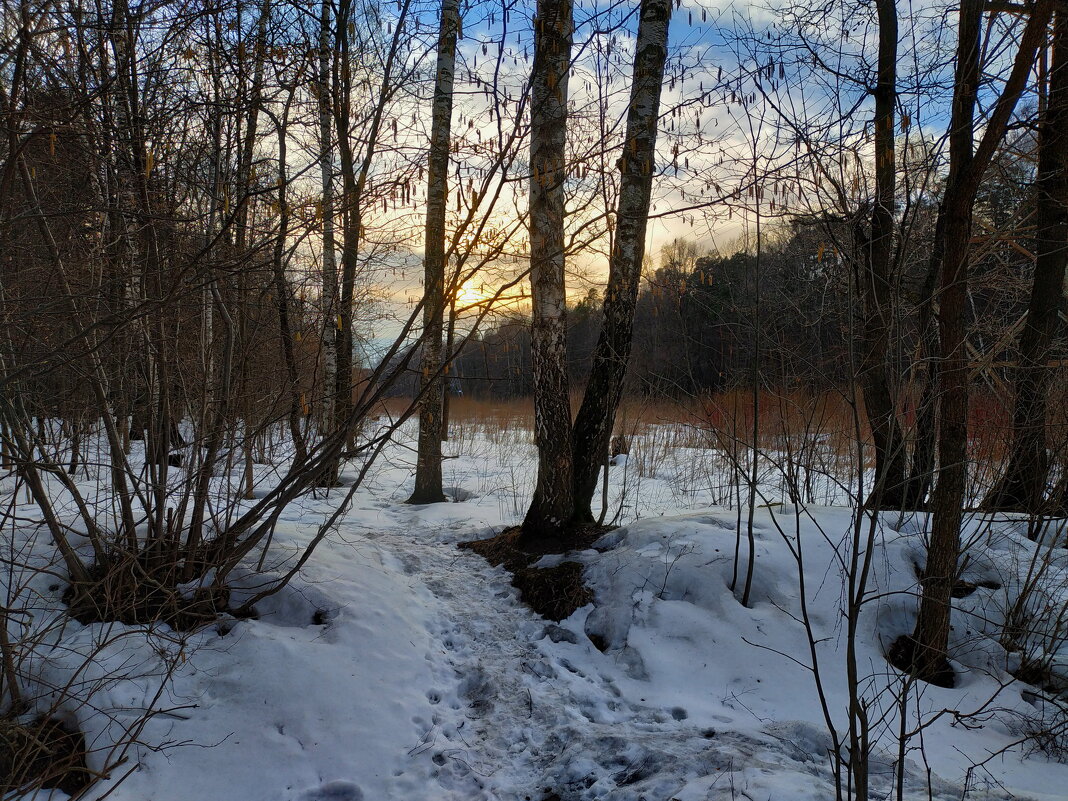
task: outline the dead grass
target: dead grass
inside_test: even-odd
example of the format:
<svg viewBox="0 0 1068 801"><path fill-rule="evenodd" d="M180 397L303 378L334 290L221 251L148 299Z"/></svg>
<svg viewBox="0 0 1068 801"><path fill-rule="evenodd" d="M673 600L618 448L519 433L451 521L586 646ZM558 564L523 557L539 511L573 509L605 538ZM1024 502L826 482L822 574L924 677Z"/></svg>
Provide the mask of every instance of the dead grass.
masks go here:
<svg viewBox="0 0 1068 801"><path fill-rule="evenodd" d="M56 789L74 797L91 784L94 777L87 768L85 739L81 732L54 718L40 718L30 723L21 723L8 719L0 719L0 796L7 797L7 793L24 788Z"/></svg>
<svg viewBox="0 0 1068 801"><path fill-rule="evenodd" d="M753 392L742 388L683 399L625 397L615 420L614 434L629 440L628 470L634 481L669 478L682 500L700 494L711 502L731 506L740 502L740 486L751 479L753 453L759 453L760 482L794 502L830 504L842 503L861 468L869 472L875 467L875 452L860 391L847 387L816 390L801 385L760 390L755 420ZM1011 439L1011 399L977 381L972 387L969 417L969 505L984 497L1002 475ZM532 447L533 407L531 399L492 400L467 397L450 399L450 449L462 453L468 441L487 441L503 450ZM1050 402L1050 440L1056 467L1068 461L1063 444L1068 424L1068 394L1052 392ZM916 437L916 397L903 399L899 417L910 453ZM582 395L573 394L572 409L577 410Z"/></svg>
<svg viewBox="0 0 1068 801"><path fill-rule="evenodd" d="M677 430L672 445L697 448L710 447L709 432L729 432L749 445L753 423L753 398L751 390L742 388L683 399L653 398L633 395L624 399L617 415L617 434L644 435L654 428L669 426ZM847 388L812 391L802 388L761 390L759 394L759 448L772 449L786 437L807 433L820 436L823 444L844 455L854 452L857 424ZM985 387L975 386L971 392L969 425L973 458L996 461L1004 459L1011 422L1011 401ZM529 398L490 400L463 397L450 399L450 419L457 424L474 424L496 430L531 432L533 425L533 401ZM1053 428L1068 428L1068 398L1051 397L1050 421ZM860 389L856 393L861 438L871 452L869 432ZM907 434L914 430L915 416L911 403L902 411L901 422ZM572 408L576 413L581 400L581 393L573 393Z"/></svg>
<svg viewBox="0 0 1068 801"><path fill-rule="evenodd" d="M64 594L69 616L83 624L117 621L131 625L165 622L177 631L193 630L216 620L221 612L228 611L229 593L225 588L200 588L189 597L185 597L175 589L175 565L157 564L143 553L135 557L121 555L109 563L94 565L90 570L91 581L85 585L71 584Z"/></svg>
<svg viewBox="0 0 1068 801"><path fill-rule="evenodd" d="M717 445L725 433L746 442L752 429L752 395L744 389L679 400L633 396L624 399L616 417L616 433L631 437L661 437L663 447L709 448ZM839 393L829 391L815 394L796 390L788 392L762 392L760 399L760 448L775 448L786 433L817 429L844 453L848 450L855 430L849 405ZM527 438L533 429L534 414L532 398L489 400L463 397L450 399L450 425L456 429L473 428L495 441L520 434ZM572 410L577 413L581 398L581 393L572 393Z"/></svg>

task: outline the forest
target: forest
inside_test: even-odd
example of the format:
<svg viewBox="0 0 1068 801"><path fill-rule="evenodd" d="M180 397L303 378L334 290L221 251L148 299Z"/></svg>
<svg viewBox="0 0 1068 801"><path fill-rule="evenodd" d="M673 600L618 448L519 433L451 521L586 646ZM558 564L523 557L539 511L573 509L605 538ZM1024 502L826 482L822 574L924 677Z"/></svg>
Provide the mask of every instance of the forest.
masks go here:
<svg viewBox="0 0 1068 801"><path fill-rule="evenodd" d="M303 801L579 801L1059 799L1068 769L1068 0L957 0L953 3L662 0L2 0L0 25L0 799Z"/></svg>

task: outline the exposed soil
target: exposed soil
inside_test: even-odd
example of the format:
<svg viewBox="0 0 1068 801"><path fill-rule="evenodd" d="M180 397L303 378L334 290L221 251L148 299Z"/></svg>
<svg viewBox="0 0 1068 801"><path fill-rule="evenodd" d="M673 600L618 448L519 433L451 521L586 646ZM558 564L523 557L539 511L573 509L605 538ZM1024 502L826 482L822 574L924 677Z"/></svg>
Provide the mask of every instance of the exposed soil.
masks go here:
<svg viewBox="0 0 1068 801"><path fill-rule="evenodd" d="M1054 674L1049 660L1024 658L1017 670L1008 672L1017 679L1052 695L1057 696L1068 692L1068 686L1063 679Z"/></svg>
<svg viewBox="0 0 1068 801"><path fill-rule="evenodd" d="M551 567L538 568L531 566L543 556L588 548L607 531L607 527L590 526L572 531L566 540L545 540L530 544L522 539L520 527L512 527L489 539L461 542L458 547L476 552L494 566L501 566L513 574L512 585L519 590L522 601L537 613L550 620L559 621L568 617L577 609L593 600L592 592L583 582L583 567L579 562L568 560Z"/></svg>
<svg viewBox="0 0 1068 801"><path fill-rule="evenodd" d="M977 589L981 589L997 590L1001 589L1001 584L995 581L985 580L973 583L958 578L955 582L951 590L951 594L952 598L957 599L965 598L971 596ZM918 581L922 582L925 576L925 572L923 568L919 563L914 561L913 566L914 573Z"/></svg>
<svg viewBox="0 0 1068 801"><path fill-rule="evenodd" d="M903 672L911 675L917 679L940 687L951 688L956 687L956 674L948 660L942 659L932 672L920 674L917 670L917 642L910 636L904 635L897 638L891 645L886 654L887 661L894 667Z"/></svg>
<svg viewBox="0 0 1068 801"><path fill-rule="evenodd" d="M546 618L558 622L570 616L574 611L592 601L593 597L592 591L584 585L582 576L583 566L576 561L565 561L553 567L545 568L522 568L514 572L512 584L519 590L522 600L536 612Z"/></svg>
<svg viewBox="0 0 1068 801"><path fill-rule="evenodd" d="M991 581L982 581L975 583L969 582L962 580L958 580L954 585L951 591L952 598L959 599L970 596L978 589L998 590L1002 587L999 583Z"/></svg>

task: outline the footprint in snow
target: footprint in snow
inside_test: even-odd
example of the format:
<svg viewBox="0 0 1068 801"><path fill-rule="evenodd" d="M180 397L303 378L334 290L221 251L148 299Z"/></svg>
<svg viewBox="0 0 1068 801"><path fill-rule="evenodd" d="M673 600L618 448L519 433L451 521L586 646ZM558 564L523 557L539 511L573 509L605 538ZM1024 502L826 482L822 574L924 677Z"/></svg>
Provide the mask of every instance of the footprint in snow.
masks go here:
<svg viewBox="0 0 1068 801"><path fill-rule="evenodd" d="M298 797L297 801L363 801L364 795L360 787L351 782L338 780L305 791Z"/></svg>

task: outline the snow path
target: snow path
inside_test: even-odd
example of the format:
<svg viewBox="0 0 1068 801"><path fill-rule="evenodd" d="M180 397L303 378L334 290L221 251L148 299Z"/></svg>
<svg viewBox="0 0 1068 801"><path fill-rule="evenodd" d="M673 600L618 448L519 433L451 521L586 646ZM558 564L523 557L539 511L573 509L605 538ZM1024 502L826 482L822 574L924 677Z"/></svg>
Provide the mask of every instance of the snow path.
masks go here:
<svg viewBox="0 0 1068 801"><path fill-rule="evenodd" d="M256 619L228 620L177 637L164 625L150 631L108 623L83 626L63 618L62 589L47 572L35 577L41 621L63 620L64 649L49 649L32 667L44 689L84 682L65 709L85 733L94 770L122 739L131 711L154 709L123 767L91 789L87 801L453 801L826 801L834 797L827 735L808 663L810 643L797 619L798 569L783 522L806 542L805 576L830 714L840 728L849 702L844 675L838 541L850 533L854 513L847 507L763 508L756 513L754 603L743 608L731 590L737 514L692 497L677 507L672 479L645 477L630 504L616 470L625 527L606 540L607 551L579 554L598 599L557 626L520 605L507 573L455 544L490 535L521 517L532 461L516 443L473 440L448 464L454 502L414 508L404 503L412 475L404 453L373 471L299 576L279 592L256 602ZM1011 524L975 533L965 579L982 589L954 604L961 685L951 690L923 686L910 703L909 720L924 721L924 734L908 742L904 797L910 801L1063 801L1068 765L1008 750L1022 733L1044 730L1049 712L1030 688L1005 677L1009 656L996 645L1000 621L1036 547ZM893 797L897 728L893 701L900 677L886 666L882 647L913 624L923 520L917 517L882 530L872 586L879 601L866 607L858 642L866 695L881 720L870 762L872 799ZM341 489L299 497L282 511L266 558L267 572L286 572L347 494ZM264 575L248 565L229 578L235 608L264 588ZM1065 589L1062 550L1043 590L1055 612ZM958 727L955 710L980 710ZM956 785L927 775L924 760ZM586 631L608 646L597 651ZM34 527L19 534L34 543Z"/></svg>
<svg viewBox="0 0 1068 801"><path fill-rule="evenodd" d="M805 723L778 723L763 727L714 728L691 724L682 708L664 709L627 700L616 678L590 666L600 662L614 668L613 657L599 653L582 633L583 611L560 627L544 620L521 604L506 572L455 546L456 542L488 533L474 524L465 505L420 508L381 504L376 531L367 530L365 515L341 526L342 539L365 538L396 559L405 574L428 590L436 607L429 616L430 634L444 658L431 667L437 683L426 690L431 714L414 718L420 738L410 755L433 763L428 776L437 783L442 801L531 799L640 801L716 799L825 799L833 796L826 756L829 739L824 731ZM415 789L402 775L394 786L395 798L416 798ZM936 781L935 798L960 798L960 789ZM912 789L926 799L928 789L917 781ZM872 775L891 768L875 763Z"/></svg>
<svg viewBox="0 0 1068 801"><path fill-rule="evenodd" d="M561 654L557 643L593 651L593 646L569 630L545 621L519 603L507 572L490 566L480 557L454 548L471 524L455 523L444 537L440 527L420 520L420 511L401 508L390 511L397 524L373 536L373 542L398 556L406 572L429 589L441 606L435 636L447 658L448 669L439 672L440 685L427 693L435 708L419 750L431 753L444 799L541 799L555 792L563 798L663 798L679 787L678 768L685 762L700 776L730 770L742 752L751 766L765 745L749 737L698 731L657 710L627 702L611 678L583 671Z"/></svg>

